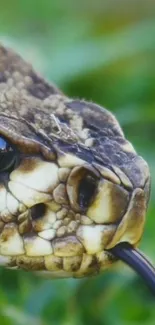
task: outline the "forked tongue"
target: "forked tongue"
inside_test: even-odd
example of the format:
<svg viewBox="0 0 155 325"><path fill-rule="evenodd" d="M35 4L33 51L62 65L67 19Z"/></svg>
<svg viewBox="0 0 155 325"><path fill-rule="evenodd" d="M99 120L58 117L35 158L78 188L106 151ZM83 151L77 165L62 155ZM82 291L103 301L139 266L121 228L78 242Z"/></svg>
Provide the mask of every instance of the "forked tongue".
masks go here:
<svg viewBox="0 0 155 325"><path fill-rule="evenodd" d="M111 249L109 251L116 257L124 262L140 275L142 277L154 296L155 296L155 269L154 267L139 250L136 249L128 243L126 242L121 242Z"/></svg>

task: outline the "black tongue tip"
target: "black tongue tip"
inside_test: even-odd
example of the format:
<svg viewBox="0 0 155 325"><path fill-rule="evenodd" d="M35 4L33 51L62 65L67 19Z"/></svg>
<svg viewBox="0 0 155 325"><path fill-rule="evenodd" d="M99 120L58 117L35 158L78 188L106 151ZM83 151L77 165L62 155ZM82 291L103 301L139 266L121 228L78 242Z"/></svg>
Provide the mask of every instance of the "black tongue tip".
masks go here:
<svg viewBox="0 0 155 325"><path fill-rule="evenodd" d="M116 257L121 260L129 266L135 271L142 277L154 296L155 296L155 269L154 267L141 252L133 247L128 243L126 242L122 242L117 245L111 249L109 251Z"/></svg>

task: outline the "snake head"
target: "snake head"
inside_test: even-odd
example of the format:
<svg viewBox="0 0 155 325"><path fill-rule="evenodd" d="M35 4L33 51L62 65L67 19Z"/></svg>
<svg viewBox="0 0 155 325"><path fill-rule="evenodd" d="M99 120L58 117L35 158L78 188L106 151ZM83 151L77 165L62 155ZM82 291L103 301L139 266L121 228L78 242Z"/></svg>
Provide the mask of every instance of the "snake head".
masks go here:
<svg viewBox="0 0 155 325"><path fill-rule="evenodd" d="M75 209L86 216L83 224L78 227L77 236L85 248L88 254L97 254L98 258L104 259L105 255L102 251L112 248L120 242L127 242L134 246L137 246L141 238L143 232L145 221L145 217L149 199L150 191L150 175L148 166L142 157L138 156L131 143L126 140L118 122L114 116L107 110L95 104L83 101L71 101L67 105L73 114L78 114L77 120L75 124L75 131L77 127L79 116L82 120L81 124L87 129L87 137L85 140L85 147L79 146L76 155L72 155L72 152L59 158L60 163L63 163L75 160L76 162L68 179L67 184L67 190L71 205ZM78 130L78 135L82 137L85 130ZM84 157L88 160L84 164ZM76 164L79 164L78 168Z"/></svg>
<svg viewBox="0 0 155 325"><path fill-rule="evenodd" d="M132 145L126 140L117 120L109 111L93 103L80 100L74 100L65 96L54 86L48 83L35 73L31 66L13 52L2 47L0 47L0 154L1 158L0 169L0 264L12 268L19 268L49 273L51 277L80 277L98 273L113 263L115 259L108 250L121 242L127 242L136 247L139 242L143 232L150 189L150 176L147 163L136 153Z"/></svg>

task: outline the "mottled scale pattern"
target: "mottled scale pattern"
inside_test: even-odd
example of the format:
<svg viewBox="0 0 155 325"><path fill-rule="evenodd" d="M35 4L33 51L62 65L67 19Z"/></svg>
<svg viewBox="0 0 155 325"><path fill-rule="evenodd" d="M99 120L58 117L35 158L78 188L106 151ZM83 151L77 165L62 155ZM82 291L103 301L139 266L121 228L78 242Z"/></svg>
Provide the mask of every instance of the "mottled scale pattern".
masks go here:
<svg viewBox="0 0 155 325"><path fill-rule="evenodd" d="M126 241L137 247L142 236L149 197L150 185L150 177L148 165L136 152L130 142L125 139L123 132L117 120L108 110L94 103L83 100L69 98L53 85L47 82L27 63L15 52L0 45L0 135L15 148L18 156L18 163L11 169L0 172L0 265L8 267L48 273L52 277L79 277L96 274L104 270L116 261L114 257L108 250L120 242Z"/></svg>

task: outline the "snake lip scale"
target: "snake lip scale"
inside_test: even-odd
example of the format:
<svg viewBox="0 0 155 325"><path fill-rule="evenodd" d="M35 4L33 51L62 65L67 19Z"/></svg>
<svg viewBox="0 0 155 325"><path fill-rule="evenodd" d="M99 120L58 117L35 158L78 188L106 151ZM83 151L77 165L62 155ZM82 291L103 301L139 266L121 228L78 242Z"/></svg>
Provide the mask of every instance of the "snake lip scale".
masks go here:
<svg viewBox="0 0 155 325"><path fill-rule="evenodd" d="M104 108L94 103L67 97L58 88L44 80L32 67L13 51L0 45L0 52L0 185L0 265L10 268L27 270L45 274L53 278L62 277L80 277L97 274L116 263L117 259L112 252L113 248L120 243L126 242L136 248L141 238L143 232L150 191L150 175L148 165L136 152L131 143L127 141L121 128L114 115Z"/></svg>

